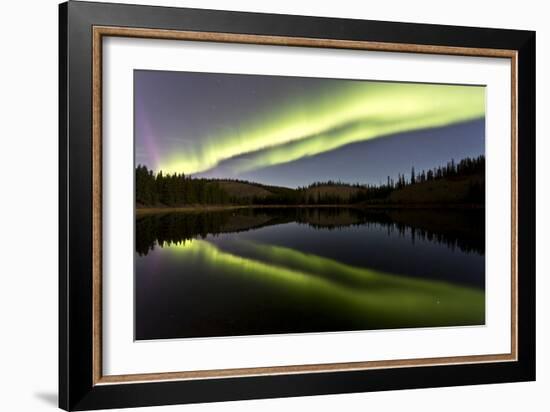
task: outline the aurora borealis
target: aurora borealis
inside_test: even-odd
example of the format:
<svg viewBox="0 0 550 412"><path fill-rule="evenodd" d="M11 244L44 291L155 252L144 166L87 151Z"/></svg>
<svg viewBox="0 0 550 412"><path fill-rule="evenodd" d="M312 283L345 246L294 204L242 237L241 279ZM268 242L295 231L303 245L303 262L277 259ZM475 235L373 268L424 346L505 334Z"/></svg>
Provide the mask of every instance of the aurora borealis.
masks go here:
<svg viewBox="0 0 550 412"><path fill-rule="evenodd" d="M368 162L369 156L374 158L385 157L385 164L378 170L357 169L358 158L347 163L339 161L339 167L331 171L330 178L359 182L379 179L386 174L405 173L413 166L429 167L455 157L478 155L484 152L485 87L467 86L268 76L135 70L135 146L136 164L143 164L156 171L211 177L231 177L289 186L308 183L327 168L323 161L311 166L314 159L323 159L332 163L332 158L353 145L356 156ZM392 149L392 154L384 146L385 140L389 146L397 136L403 144L403 150L408 156L407 162ZM428 144L432 149L419 147L415 139L422 140L428 134L432 135ZM310 171L301 174L301 164Z"/></svg>

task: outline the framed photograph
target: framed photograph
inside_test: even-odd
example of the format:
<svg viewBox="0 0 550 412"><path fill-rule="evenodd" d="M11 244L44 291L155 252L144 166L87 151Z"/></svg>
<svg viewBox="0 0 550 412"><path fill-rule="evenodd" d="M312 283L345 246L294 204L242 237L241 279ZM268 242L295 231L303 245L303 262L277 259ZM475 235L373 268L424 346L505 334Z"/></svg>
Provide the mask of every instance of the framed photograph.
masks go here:
<svg viewBox="0 0 550 412"><path fill-rule="evenodd" d="M60 408L78 410L535 380L535 32L523 31L98 3L70 2L60 5L60 311Z"/></svg>

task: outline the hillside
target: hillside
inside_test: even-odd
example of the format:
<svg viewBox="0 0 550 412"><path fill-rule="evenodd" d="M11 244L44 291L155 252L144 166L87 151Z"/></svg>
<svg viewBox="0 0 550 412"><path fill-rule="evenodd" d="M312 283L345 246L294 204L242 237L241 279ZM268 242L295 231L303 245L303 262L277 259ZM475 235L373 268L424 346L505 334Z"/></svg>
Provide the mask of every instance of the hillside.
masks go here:
<svg viewBox="0 0 550 412"><path fill-rule="evenodd" d="M438 204L461 203L483 203L484 181L484 174L475 174L477 175L453 178L446 178L419 183L401 188L393 190L387 199L387 203L396 204Z"/></svg>
<svg viewBox="0 0 550 412"><path fill-rule="evenodd" d="M366 192L365 188L342 184L331 184L321 185L300 189L296 189L274 186L263 185L251 182L227 180L219 180L215 182L227 193L227 195L232 199L239 201L253 200L257 202L281 199L294 199L299 203L318 203L321 201L325 203L346 203L350 201L353 196L360 192Z"/></svg>
<svg viewBox="0 0 550 412"><path fill-rule="evenodd" d="M409 204L419 205L454 204L483 204L484 180L484 175L480 173L475 175L456 177L450 177L417 183L394 189L385 197L358 202L363 205L374 204L404 205ZM304 204L341 204L358 203L354 200L360 195L369 192L366 188L343 184L323 184L301 189L296 189L268 186L249 182L229 181L218 181L219 186L235 201L271 203L283 197L297 199L297 203Z"/></svg>
<svg viewBox="0 0 550 412"><path fill-rule="evenodd" d="M312 187L305 189L305 194L307 199L313 198L314 202L320 199L336 199L342 202L348 202L352 196L354 196L359 193L363 193L367 190L364 188L358 187L341 184L335 184L331 185L323 185Z"/></svg>
<svg viewBox="0 0 550 412"><path fill-rule="evenodd" d="M224 190L230 198L238 200L254 199L258 200L275 197L293 196L291 195L296 191L290 188L275 186L271 186L253 182L232 180L215 180L222 190Z"/></svg>
<svg viewBox="0 0 550 412"><path fill-rule="evenodd" d="M260 198L264 198L272 194L272 192L263 187L259 185L238 181L223 181L218 181L218 183L223 190L232 198L239 199L253 198L254 197Z"/></svg>

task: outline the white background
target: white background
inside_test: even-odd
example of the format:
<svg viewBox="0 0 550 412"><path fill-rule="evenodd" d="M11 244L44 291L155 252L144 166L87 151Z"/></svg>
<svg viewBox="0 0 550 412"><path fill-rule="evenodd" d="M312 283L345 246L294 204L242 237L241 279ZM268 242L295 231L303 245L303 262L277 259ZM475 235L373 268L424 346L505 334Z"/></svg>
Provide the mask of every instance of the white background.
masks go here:
<svg viewBox="0 0 550 412"><path fill-rule="evenodd" d="M8 411L42 411L55 409L57 385L57 2L48 0L5 3L1 8L2 63L0 67L0 104L2 139L0 170L0 212L2 276L3 283L0 289L0 323L3 337L0 346L1 388L0 409ZM542 114L548 111L550 30L547 24L548 11L544 10L545 2L535 0L487 2L464 0L460 2L416 1L359 2L354 0L324 1L290 1L263 2L239 0L225 1L150 1L153 4L370 19L529 29L537 30L537 118L538 223L537 272L538 382L528 383L355 394L165 407L164 410L193 411L226 411L332 410L336 409L353 411L378 410L460 411L487 408L500 411L530 410L541 411L548 409L547 391L550 386L550 359L548 352L550 333L550 305L544 300L550 291L550 284L546 276L550 272L547 233L550 229L548 215L541 214L550 199L547 183L541 178L550 176L548 136L550 132L547 117Z"/></svg>
<svg viewBox="0 0 550 412"><path fill-rule="evenodd" d="M103 147L104 194L103 199L103 323L104 327L103 346L104 373L108 375L328 363L510 353L510 243L511 181L502 182L502 176L510 175L511 140L510 135L510 85L511 65L509 60L473 57L428 55L305 48L298 51L294 48L256 45L206 44L202 42L177 42L166 40L107 38L103 44L103 102L104 106ZM384 331L362 331L315 334L284 334L268 336L228 337L221 339L177 339L134 342L134 299L132 286L134 273L133 134L134 68L142 69L211 72L218 70L233 73L309 76L324 78L345 78L486 85L486 137L487 177L486 324L474 327L425 328Z"/></svg>

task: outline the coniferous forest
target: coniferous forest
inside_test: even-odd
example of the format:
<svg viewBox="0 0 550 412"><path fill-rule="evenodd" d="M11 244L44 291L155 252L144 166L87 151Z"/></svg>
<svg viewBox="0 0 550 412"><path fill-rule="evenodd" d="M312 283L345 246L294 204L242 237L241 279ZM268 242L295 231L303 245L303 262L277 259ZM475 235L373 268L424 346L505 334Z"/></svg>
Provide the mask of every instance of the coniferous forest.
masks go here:
<svg viewBox="0 0 550 412"><path fill-rule="evenodd" d="M161 171L156 174L143 165L138 165L135 170L136 200L138 207L178 207L198 205L299 205L386 204L395 203L393 194L406 191L413 194L423 186L431 190L438 190L438 182L461 182L466 188L460 200L463 203L483 205L485 189L484 179L485 156L469 157L456 162L452 160L447 163L427 170L417 170L413 167L409 175L388 176L386 182L376 185L335 181L315 182L305 187L291 188L263 185L259 183L242 180L194 178L183 173L165 174ZM255 189L241 194L242 188ZM398 203L408 203L401 199Z"/></svg>

